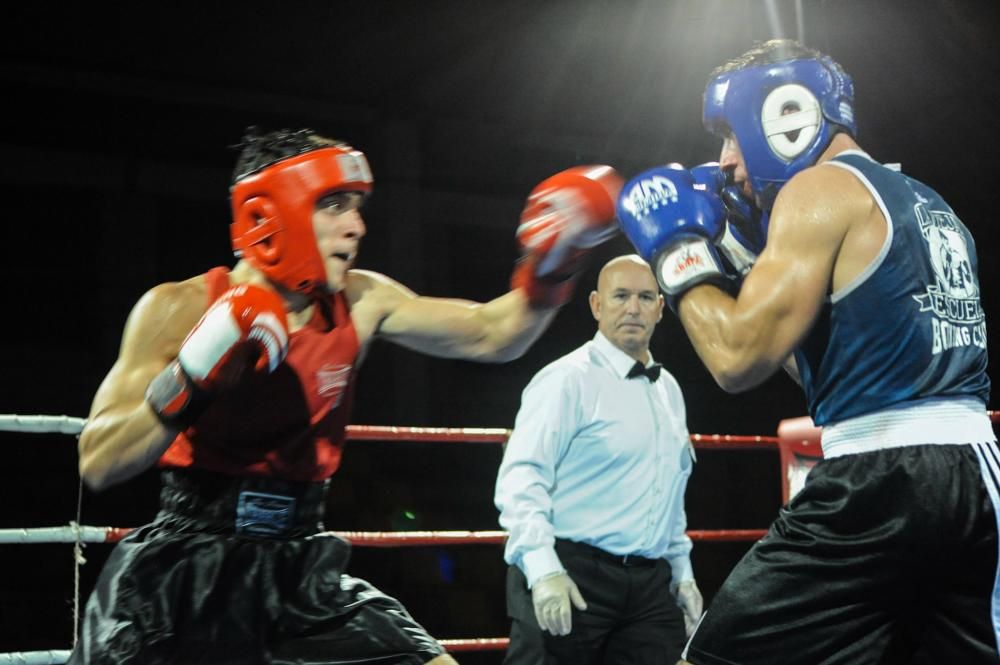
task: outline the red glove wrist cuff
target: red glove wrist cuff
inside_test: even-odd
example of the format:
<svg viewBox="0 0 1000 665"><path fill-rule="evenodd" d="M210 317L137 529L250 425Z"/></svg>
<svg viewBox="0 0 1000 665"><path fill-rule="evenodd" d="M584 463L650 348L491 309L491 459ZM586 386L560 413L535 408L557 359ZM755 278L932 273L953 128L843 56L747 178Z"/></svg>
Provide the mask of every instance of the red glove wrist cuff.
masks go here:
<svg viewBox="0 0 1000 665"><path fill-rule="evenodd" d="M539 277L535 272L536 262L533 257L528 256L520 260L515 266L511 279L511 289L524 289L531 306L541 308L559 307L565 304L571 299L575 286L577 274L572 274L559 279L551 276Z"/></svg>

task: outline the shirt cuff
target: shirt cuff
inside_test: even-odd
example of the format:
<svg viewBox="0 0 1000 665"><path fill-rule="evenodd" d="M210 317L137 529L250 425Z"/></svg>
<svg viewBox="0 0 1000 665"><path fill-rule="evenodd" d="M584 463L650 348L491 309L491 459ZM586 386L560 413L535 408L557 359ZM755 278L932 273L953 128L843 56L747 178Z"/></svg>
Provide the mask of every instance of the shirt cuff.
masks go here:
<svg viewBox="0 0 1000 665"><path fill-rule="evenodd" d="M529 590L541 578L550 574L563 571L564 569L553 547L549 546L527 551L521 557L521 568L526 578Z"/></svg>
<svg viewBox="0 0 1000 665"><path fill-rule="evenodd" d="M671 584L672 588L685 581L695 580L692 564L689 556L683 556L675 559L668 560L671 567Z"/></svg>

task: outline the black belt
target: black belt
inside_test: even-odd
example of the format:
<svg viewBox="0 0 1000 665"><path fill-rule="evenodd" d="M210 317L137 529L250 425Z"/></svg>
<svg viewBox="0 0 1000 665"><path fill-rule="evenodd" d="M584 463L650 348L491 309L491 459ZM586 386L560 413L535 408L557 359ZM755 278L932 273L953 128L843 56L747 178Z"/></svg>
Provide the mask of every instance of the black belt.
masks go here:
<svg viewBox="0 0 1000 665"><path fill-rule="evenodd" d="M622 567L651 567L665 561L664 559L654 559L632 554L622 555L616 555L594 546L584 543L556 538L555 548L557 552L587 556L612 563Z"/></svg>
<svg viewBox="0 0 1000 665"><path fill-rule="evenodd" d="M288 481L264 476L233 476L197 469L164 469L161 473L160 511L154 521L174 531L204 531L223 534L237 534L261 537L303 537L322 531L327 482Z"/></svg>

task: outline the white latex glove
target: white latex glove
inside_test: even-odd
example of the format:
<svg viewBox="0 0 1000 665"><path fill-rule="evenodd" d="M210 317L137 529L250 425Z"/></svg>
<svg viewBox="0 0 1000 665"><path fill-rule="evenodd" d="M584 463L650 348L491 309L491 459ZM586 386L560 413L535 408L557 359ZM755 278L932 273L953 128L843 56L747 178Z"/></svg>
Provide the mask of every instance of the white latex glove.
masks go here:
<svg viewBox="0 0 1000 665"><path fill-rule="evenodd" d="M690 638L702 615L703 611L703 598L694 580L686 580L678 584L673 590L678 605L682 610L684 618L686 635Z"/></svg>
<svg viewBox="0 0 1000 665"><path fill-rule="evenodd" d="M570 603L579 610L586 610L587 606L576 585L566 572L557 572L537 580L531 590L535 615L541 629L549 632L553 635L568 635L572 628L572 613Z"/></svg>

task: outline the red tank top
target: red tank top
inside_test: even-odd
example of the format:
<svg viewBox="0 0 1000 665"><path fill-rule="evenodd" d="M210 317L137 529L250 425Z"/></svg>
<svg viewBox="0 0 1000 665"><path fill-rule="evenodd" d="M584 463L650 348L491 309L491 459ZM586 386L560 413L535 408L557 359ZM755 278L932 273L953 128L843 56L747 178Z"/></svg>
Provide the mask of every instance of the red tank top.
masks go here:
<svg viewBox="0 0 1000 665"><path fill-rule="evenodd" d="M287 359L271 374L253 374L233 389L219 395L194 425L179 434L159 460L159 467L192 467L238 475L269 475L291 480L314 481L329 478L339 466L353 396L355 360L359 350L359 344L345 295L341 292L331 296L318 307L309 324L291 334ZM210 304L229 288L229 274L227 268L214 268L205 274Z"/></svg>

